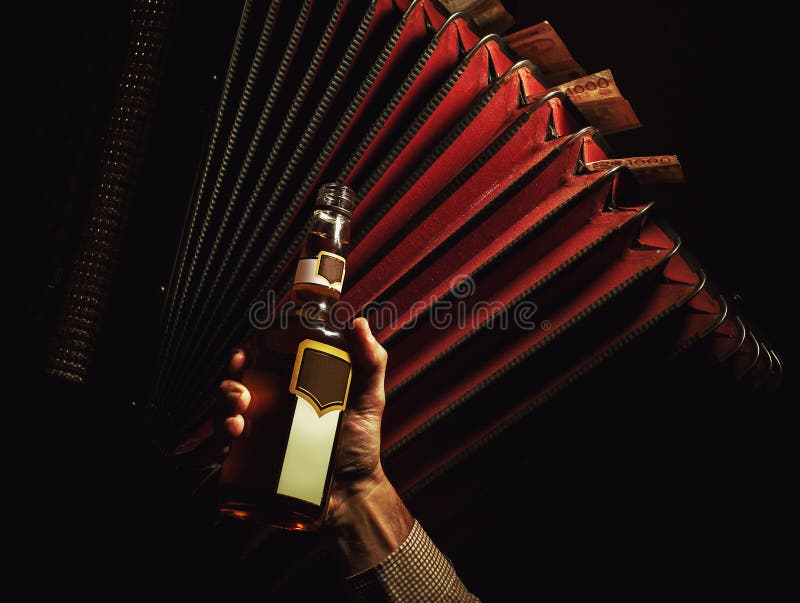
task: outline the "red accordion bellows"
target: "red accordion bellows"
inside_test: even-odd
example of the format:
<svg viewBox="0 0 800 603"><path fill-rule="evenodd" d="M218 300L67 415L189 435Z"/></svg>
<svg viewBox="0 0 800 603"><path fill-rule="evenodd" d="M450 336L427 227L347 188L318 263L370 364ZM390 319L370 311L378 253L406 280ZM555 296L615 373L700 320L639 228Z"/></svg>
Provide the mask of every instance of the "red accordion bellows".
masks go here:
<svg viewBox="0 0 800 603"><path fill-rule="evenodd" d="M532 410L627 347L642 344L659 361L694 348L710 362L729 362L737 376L761 387L779 380L780 359L730 313L724 298L708 287L705 274L682 248L680 239L654 216L652 205L625 167L589 172L584 165L607 157L607 145L561 92L546 92L533 65L516 57L497 35L479 36L466 15L449 15L435 2L416 0L401 10L391 1L289 3L260 23L243 18L239 40L271 39L259 51L275 65L249 64L246 56L232 62L227 80L233 88L253 78L247 104L236 93L222 99L203 178L196 195L167 304L160 378L154 395L162 407L172 403L175 412L157 424L165 435L202 420L209 408L196 404L229 349L248 334L247 309L270 289L285 293L313 193L321 183L337 180L355 188L360 200L354 215L355 245L348 263L345 301L370 319L377 337L390 350L384 437L385 463L402 492L413 493L468 457ZM249 132L245 124L262 123L266 126Z"/></svg>

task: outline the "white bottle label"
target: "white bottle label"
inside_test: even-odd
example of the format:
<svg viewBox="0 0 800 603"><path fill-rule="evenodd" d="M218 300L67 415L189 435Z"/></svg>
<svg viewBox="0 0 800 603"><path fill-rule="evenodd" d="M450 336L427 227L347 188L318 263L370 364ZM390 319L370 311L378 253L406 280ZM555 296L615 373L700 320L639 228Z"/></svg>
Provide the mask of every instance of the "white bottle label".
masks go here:
<svg viewBox="0 0 800 603"><path fill-rule="evenodd" d="M300 499L316 505L322 505L322 498L327 475L339 417L342 411L338 410L319 416L312 403L296 395L296 405L288 442L277 489L277 493Z"/></svg>
<svg viewBox="0 0 800 603"><path fill-rule="evenodd" d="M352 374L350 356L344 351L323 343L307 339L299 344L289 389L295 396L295 407L277 489L277 493L300 499L320 506L324 504L322 500L340 417L346 406Z"/></svg>

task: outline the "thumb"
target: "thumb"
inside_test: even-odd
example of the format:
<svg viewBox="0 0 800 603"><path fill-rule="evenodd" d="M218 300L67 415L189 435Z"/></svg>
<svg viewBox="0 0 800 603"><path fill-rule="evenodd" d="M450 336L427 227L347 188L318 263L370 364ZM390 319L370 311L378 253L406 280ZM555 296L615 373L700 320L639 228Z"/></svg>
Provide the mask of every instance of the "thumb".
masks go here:
<svg viewBox="0 0 800 603"><path fill-rule="evenodd" d="M367 320L361 316L353 322L350 334L350 347L354 368L354 389L349 408L354 410L382 412L385 405L385 399L384 384L388 355L386 351L375 338L372 334Z"/></svg>

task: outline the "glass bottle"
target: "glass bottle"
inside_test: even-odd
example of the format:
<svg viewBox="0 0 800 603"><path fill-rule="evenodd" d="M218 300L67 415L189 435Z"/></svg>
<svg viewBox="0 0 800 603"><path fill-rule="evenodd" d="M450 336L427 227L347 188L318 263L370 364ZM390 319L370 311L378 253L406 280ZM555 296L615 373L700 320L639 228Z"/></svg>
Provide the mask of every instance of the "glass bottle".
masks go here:
<svg viewBox="0 0 800 603"><path fill-rule="evenodd" d="M294 308L283 322L276 320L270 328L258 334L247 347L248 363L243 380L253 398L245 414L245 432L233 442L220 474L221 511L238 518L262 521L282 529L308 530L317 528L323 519L332 480L333 464L352 374L345 333L330 324L331 306L340 299L349 247L351 213L355 204L353 191L344 185L326 184L319 191L309 233L303 243L292 289Z"/></svg>

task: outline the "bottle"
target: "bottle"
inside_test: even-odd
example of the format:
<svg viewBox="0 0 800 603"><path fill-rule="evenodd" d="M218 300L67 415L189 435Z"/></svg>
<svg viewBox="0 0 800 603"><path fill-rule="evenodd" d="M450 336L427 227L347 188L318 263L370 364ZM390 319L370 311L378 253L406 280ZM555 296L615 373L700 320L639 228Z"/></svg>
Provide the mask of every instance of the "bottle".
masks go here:
<svg viewBox="0 0 800 603"><path fill-rule="evenodd" d="M245 415L245 432L235 440L221 470L219 486L221 512L239 518L261 521L282 529L313 530L319 526L323 518L332 480L333 464L352 374L345 333L331 325L330 309L341 296L349 247L351 213L355 203L353 190L341 185L327 183L319 191L309 233L303 243L292 289L294 308L283 325L276 323L253 338L247 350L248 361L243 380L253 396Z"/></svg>

